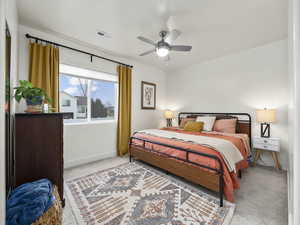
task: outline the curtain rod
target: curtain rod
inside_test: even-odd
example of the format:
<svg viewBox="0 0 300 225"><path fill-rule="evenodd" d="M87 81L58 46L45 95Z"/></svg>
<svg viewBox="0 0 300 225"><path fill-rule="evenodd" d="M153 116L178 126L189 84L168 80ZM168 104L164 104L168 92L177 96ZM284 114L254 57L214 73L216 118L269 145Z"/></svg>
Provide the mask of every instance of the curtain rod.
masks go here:
<svg viewBox="0 0 300 225"><path fill-rule="evenodd" d="M26 38L31 39L36 39L34 40L39 41L55 45L61 47L78 52L89 55L91 58L91 63L93 57L99 58L105 60L118 64L132 68L134 67L131 65L126 64L115 60L104 57L90 53L79 49L74 48L64 45L54 42L42 39L31 35L27 33L25 36Z"/></svg>

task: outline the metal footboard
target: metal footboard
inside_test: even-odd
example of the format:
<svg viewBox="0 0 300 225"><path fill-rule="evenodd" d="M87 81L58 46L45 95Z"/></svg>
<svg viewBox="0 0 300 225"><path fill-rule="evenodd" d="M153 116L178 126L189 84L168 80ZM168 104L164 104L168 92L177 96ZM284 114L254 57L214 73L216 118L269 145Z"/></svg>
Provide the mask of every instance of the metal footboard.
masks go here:
<svg viewBox="0 0 300 225"><path fill-rule="evenodd" d="M223 207L224 184L224 180L223 178L224 174L224 170L222 162L217 156L209 154L199 152L192 150L179 147L166 144L149 140L132 136L130 139L129 144L129 154L130 162L131 162L133 157L131 153L131 147L134 146L140 148L142 147L144 151L145 150L163 155L167 157L182 161L188 163L192 164L196 166L210 170L216 172L219 176L219 189L220 207ZM157 145L174 149L180 151L185 152L185 158L181 158L174 156L172 156L166 153L159 151L156 150L152 148L147 148L145 143L149 143ZM190 160L188 155L193 154L209 158L214 160L218 163L219 167L217 170L217 168L213 168L203 164L191 161ZM132 141L135 140L142 141L142 145L136 144Z"/></svg>

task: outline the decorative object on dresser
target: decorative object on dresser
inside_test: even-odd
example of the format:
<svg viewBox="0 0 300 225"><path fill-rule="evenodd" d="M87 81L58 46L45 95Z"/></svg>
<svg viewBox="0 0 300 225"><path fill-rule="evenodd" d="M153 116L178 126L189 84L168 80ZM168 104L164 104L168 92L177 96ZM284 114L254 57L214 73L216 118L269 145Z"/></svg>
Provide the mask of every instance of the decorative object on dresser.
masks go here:
<svg viewBox="0 0 300 225"><path fill-rule="evenodd" d="M43 89L34 87L33 86L31 82L24 80L20 80L19 83L20 86L13 88L16 90L14 96L17 102L21 102L21 99L25 99L26 101L27 108L26 112L42 112L43 108L43 105L44 101L51 102L51 100Z"/></svg>
<svg viewBox="0 0 300 225"><path fill-rule="evenodd" d="M261 124L261 137L268 138L270 137L270 123L274 123L276 119L276 110L274 109L268 109L264 108L264 109L256 111L256 118L257 122Z"/></svg>
<svg viewBox="0 0 300 225"><path fill-rule="evenodd" d="M280 139L278 138L269 138L255 137L253 142L253 146L256 150L256 153L254 159L254 164L255 166L258 159L259 159L262 153L262 151L270 152L272 155L275 165L276 168L281 170L281 167L278 155L280 151Z"/></svg>
<svg viewBox="0 0 300 225"><path fill-rule="evenodd" d="M49 179L52 183L58 187L58 191L63 204L64 206L63 187L63 171L64 167L63 156L63 121L64 113L46 113L48 114L40 113L36 114L24 113L17 113L15 116L15 185L18 186L27 182L30 182L44 178Z"/></svg>
<svg viewBox="0 0 300 225"><path fill-rule="evenodd" d="M141 108L144 109L156 109L156 84L148 82L142 81L141 92Z"/></svg>
<svg viewBox="0 0 300 225"><path fill-rule="evenodd" d="M172 120L174 119L174 115L173 111L167 109L164 113L164 117L166 118L167 126L168 127L172 127Z"/></svg>

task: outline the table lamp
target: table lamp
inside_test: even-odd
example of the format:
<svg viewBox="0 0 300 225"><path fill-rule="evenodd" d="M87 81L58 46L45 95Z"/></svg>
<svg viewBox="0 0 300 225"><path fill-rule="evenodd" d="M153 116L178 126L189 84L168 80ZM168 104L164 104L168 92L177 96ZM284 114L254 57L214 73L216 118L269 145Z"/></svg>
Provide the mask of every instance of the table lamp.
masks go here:
<svg viewBox="0 0 300 225"><path fill-rule="evenodd" d="M256 113L256 121L261 124L261 137L268 138L270 137L270 123L274 123L276 120L276 110L274 109L268 109L264 108L266 109L257 110Z"/></svg>
<svg viewBox="0 0 300 225"><path fill-rule="evenodd" d="M164 112L164 116L166 119L167 123L167 127L172 127L172 119L174 118L174 114L173 111L169 110L167 110Z"/></svg>

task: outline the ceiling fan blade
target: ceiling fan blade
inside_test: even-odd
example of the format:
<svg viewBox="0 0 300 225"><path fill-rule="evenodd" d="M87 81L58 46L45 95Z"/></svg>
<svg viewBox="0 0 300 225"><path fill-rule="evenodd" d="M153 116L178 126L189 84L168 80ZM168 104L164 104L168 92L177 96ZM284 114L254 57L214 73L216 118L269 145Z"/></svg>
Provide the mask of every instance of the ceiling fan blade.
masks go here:
<svg viewBox="0 0 300 225"><path fill-rule="evenodd" d="M176 40L180 35L181 33L179 30L175 29L174 29L169 32L168 33L166 37L165 36L165 41L169 43L169 44Z"/></svg>
<svg viewBox="0 0 300 225"><path fill-rule="evenodd" d="M152 50L147 51L139 55L140 56L144 56L152 53L156 51L156 49L152 49Z"/></svg>
<svg viewBox="0 0 300 225"><path fill-rule="evenodd" d="M152 45L156 46L156 43L153 41L147 38L140 36L137 37L137 38L142 41Z"/></svg>
<svg viewBox="0 0 300 225"><path fill-rule="evenodd" d="M174 51L191 51L192 47L192 46L177 45L173 45L172 47L171 45L171 50Z"/></svg>

